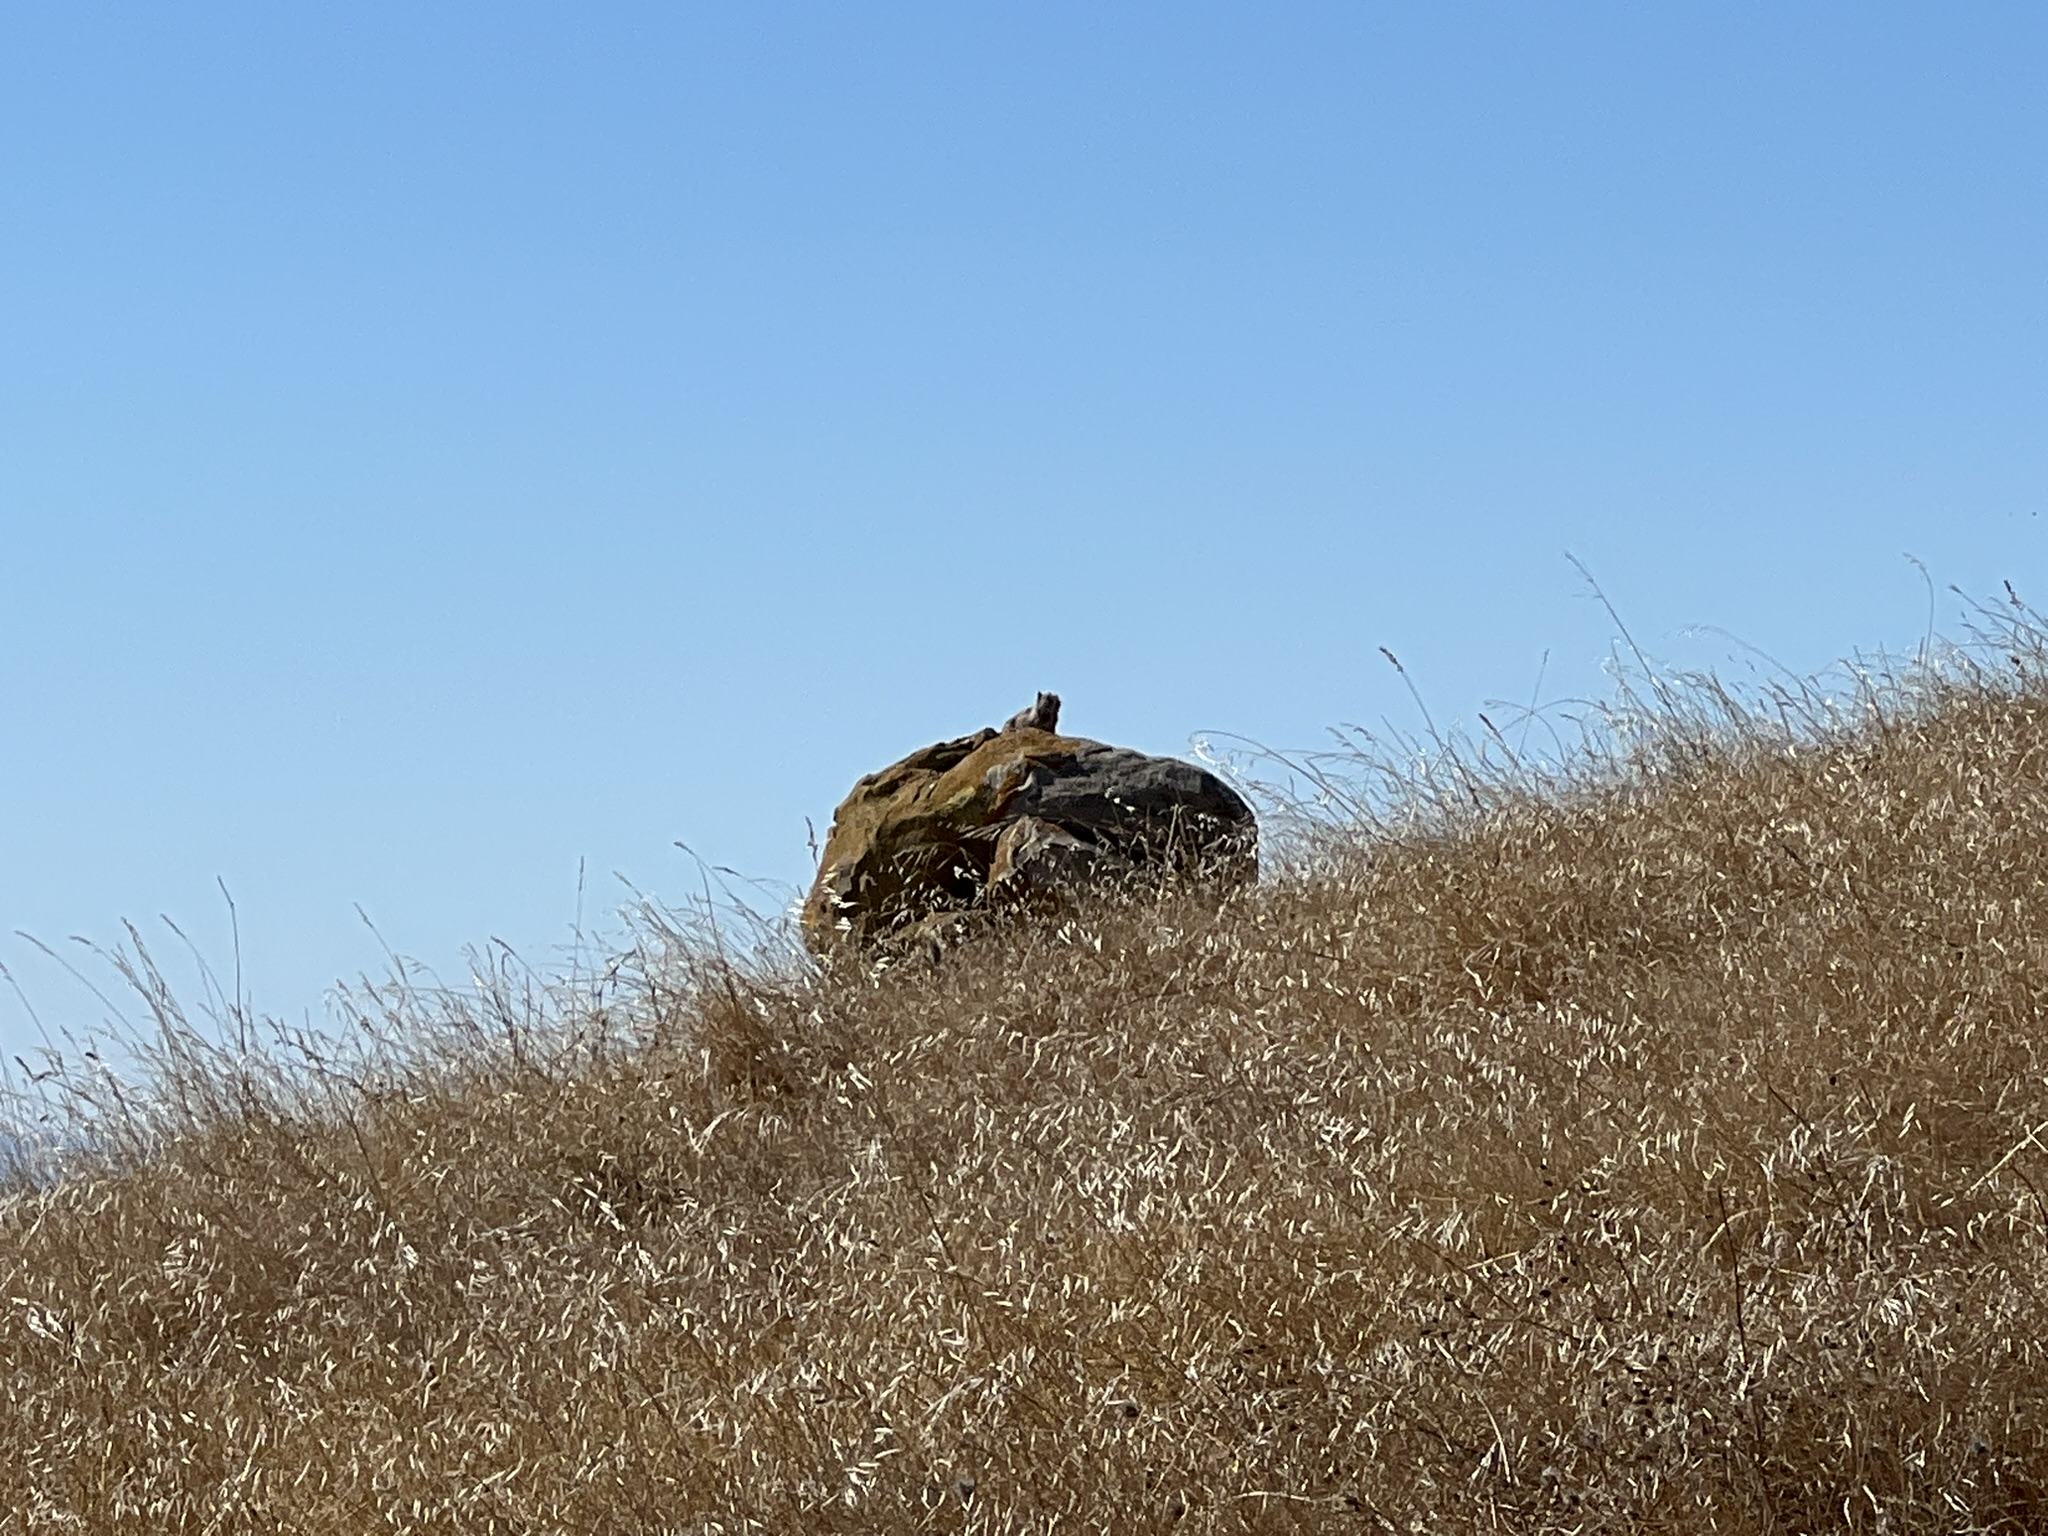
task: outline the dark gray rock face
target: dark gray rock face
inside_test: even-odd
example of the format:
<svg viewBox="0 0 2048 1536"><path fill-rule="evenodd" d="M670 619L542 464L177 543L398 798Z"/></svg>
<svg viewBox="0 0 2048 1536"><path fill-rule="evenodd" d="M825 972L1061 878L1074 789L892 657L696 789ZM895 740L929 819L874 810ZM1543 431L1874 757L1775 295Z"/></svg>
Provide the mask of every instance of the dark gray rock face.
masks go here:
<svg viewBox="0 0 2048 1536"><path fill-rule="evenodd" d="M1058 762L1034 762L1006 812L1048 822L1100 847L1142 863L1216 856L1235 835L1253 835L1253 815L1243 799L1213 774L1185 761L1089 742Z"/></svg>

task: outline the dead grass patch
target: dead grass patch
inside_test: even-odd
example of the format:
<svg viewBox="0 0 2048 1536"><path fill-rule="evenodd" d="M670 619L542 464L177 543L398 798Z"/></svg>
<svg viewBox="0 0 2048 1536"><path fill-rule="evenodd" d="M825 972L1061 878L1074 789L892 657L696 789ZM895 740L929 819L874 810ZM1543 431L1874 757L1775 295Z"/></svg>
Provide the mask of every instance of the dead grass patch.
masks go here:
<svg viewBox="0 0 2048 1536"><path fill-rule="evenodd" d="M506 971L474 998L365 993L341 1037L213 1046L136 965L163 1030L141 1087L67 1067L29 1108L68 1117L72 1152L0 1203L0 1529L31 1531L501 1531L2034 1530L2048 1527L2047 1218L2048 676L2039 629L2015 607L1973 648L1823 707L1813 692L1739 704L1705 684L1643 693L1563 768L1447 748L1379 785L1330 777L1354 813L1297 838L1294 862L1219 910L1169 896L1105 903L1057 924L999 927L937 963L818 975L779 950L746 955L654 922L606 975L551 992Z"/></svg>

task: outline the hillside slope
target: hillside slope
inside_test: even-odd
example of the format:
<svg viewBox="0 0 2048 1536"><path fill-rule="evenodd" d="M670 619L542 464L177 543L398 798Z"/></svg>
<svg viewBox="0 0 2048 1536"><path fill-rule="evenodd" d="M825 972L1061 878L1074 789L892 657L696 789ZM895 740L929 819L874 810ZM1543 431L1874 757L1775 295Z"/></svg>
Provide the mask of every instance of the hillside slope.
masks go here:
<svg viewBox="0 0 2048 1536"><path fill-rule="evenodd" d="M1476 776L1395 828L1347 835L1219 912L1170 898L1124 900L873 975L724 960L702 940L650 943L555 1006L508 980L482 1003L392 996L351 1054L233 1059L173 1034L153 1102L123 1117L96 1083L99 1151L0 1208L0 1530L382 1531L2048 1530L2048 1139L2048 688L2032 651L1995 674L1961 664L1840 729L1681 725L1558 783Z"/></svg>

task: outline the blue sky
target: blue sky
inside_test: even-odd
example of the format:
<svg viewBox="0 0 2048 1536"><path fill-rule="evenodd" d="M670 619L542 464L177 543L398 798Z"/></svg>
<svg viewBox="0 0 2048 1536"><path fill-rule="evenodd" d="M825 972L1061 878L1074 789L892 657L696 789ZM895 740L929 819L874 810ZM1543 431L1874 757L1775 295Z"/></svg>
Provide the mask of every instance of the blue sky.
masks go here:
<svg viewBox="0 0 2048 1536"><path fill-rule="evenodd" d="M1565 557L1582 559L1650 650L1691 662L1728 652L1687 629L1716 624L1800 669L1925 632L1924 560L1938 583L2043 596L2048 485L2048 13L2034 7L1845 5L161 6L32 3L0 10L0 929L112 942L131 918L168 950L160 913L231 967L223 880L239 907L244 975L260 1009L316 1018L332 982L384 966L378 938L457 980L463 947L500 937L545 966L583 905L591 923L639 890L686 899L704 859L794 887L810 875L806 834L861 771L1060 690L1070 730L1167 752L1205 731L1311 746L1331 724L1415 717L1379 646L1397 650L1441 721L1529 691L1547 652L1546 696L1596 692L1613 628ZM50 1026L91 1027L100 1005L11 935L0 953ZM0 1047L33 1038L19 1003L0 995Z"/></svg>

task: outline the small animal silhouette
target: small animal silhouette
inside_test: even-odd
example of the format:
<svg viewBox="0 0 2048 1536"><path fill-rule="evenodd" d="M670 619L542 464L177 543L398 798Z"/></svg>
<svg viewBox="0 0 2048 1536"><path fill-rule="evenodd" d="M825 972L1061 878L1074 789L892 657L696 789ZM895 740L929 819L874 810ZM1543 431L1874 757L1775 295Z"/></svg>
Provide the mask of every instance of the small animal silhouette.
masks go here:
<svg viewBox="0 0 2048 1536"><path fill-rule="evenodd" d="M1056 733L1061 703L1059 695L1047 692L1039 692L1033 705L1020 711L1006 722L1002 728L1004 732L1026 729L1034 729Z"/></svg>

